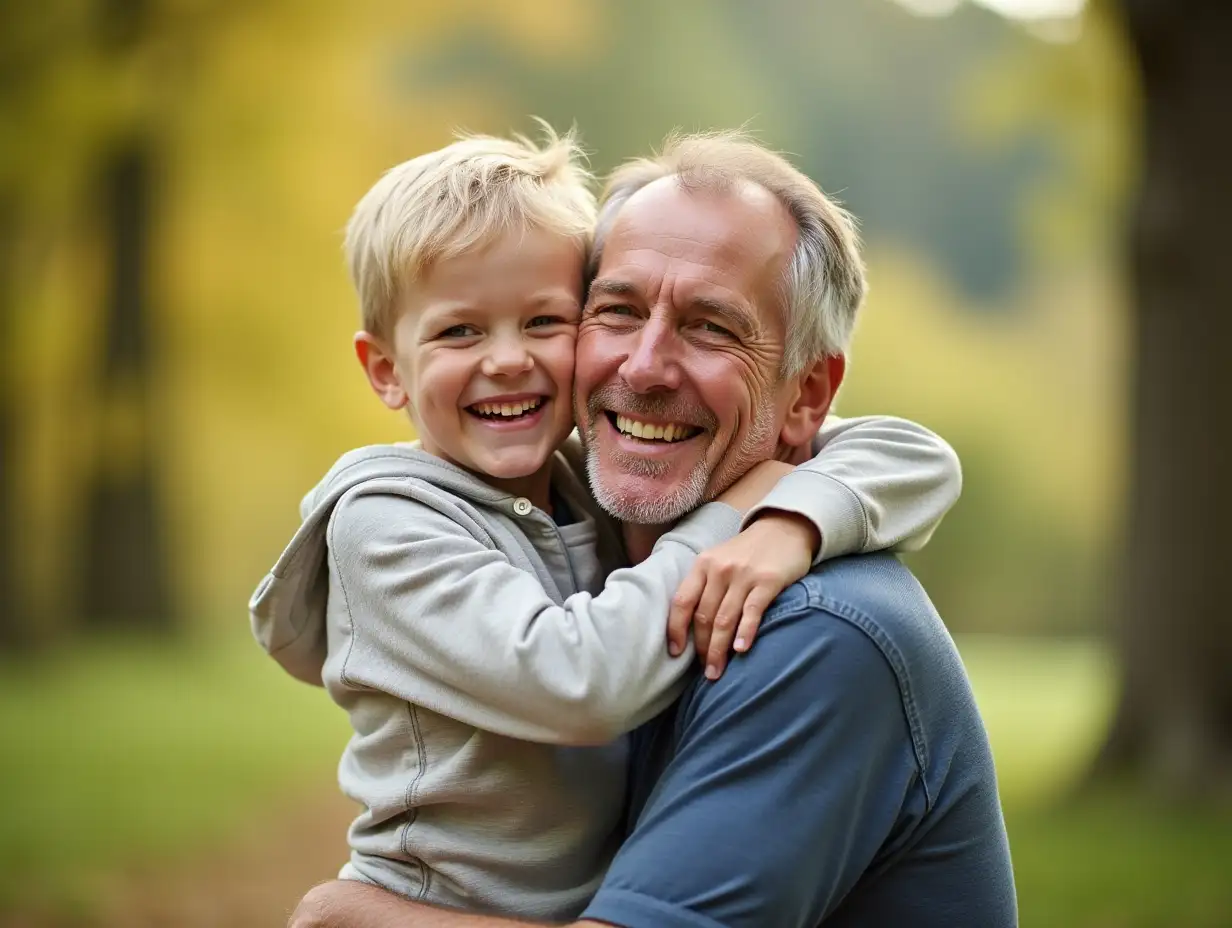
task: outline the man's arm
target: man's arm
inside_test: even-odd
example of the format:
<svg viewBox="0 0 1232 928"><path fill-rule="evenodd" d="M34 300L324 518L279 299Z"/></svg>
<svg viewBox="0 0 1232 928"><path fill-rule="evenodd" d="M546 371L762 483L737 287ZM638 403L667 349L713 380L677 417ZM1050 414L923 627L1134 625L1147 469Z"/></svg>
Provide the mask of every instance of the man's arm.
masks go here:
<svg viewBox="0 0 1232 928"><path fill-rule="evenodd" d="M291 917L287 928L542 928L534 923L481 915L476 915L414 902L375 886L356 881L336 880L316 886L302 900ZM574 923L579 927L601 928L600 923L588 922Z"/></svg>

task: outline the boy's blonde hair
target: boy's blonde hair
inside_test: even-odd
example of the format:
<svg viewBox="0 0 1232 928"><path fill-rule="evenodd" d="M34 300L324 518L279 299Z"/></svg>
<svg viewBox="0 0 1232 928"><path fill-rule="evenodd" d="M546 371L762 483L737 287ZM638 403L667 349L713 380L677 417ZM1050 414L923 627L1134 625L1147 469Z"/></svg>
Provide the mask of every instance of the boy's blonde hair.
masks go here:
<svg viewBox="0 0 1232 928"><path fill-rule="evenodd" d="M352 279L360 299L363 329L385 338L396 318L395 305L402 291L424 275L434 263L486 245L508 231L543 229L576 239L583 254L589 245L597 212L589 175L574 130L559 136L547 123L539 121L544 136L540 145L520 134L510 139L465 134L449 145L398 165L386 172L358 203L347 226L345 247Z"/></svg>

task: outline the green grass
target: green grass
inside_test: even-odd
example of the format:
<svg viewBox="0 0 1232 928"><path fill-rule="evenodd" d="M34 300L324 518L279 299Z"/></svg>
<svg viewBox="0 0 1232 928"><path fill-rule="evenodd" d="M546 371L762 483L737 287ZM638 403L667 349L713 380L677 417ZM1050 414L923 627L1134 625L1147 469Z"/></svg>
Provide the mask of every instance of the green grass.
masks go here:
<svg viewBox="0 0 1232 928"><path fill-rule="evenodd" d="M330 789L333 765L346 736L345 720L322 693L286 678L246 637L166 647L135 643L87 646L47 662L0 661L0 912L17 901L54 898L60 907L86 908L107 877L130 861L159 860L227 838L248 816L301 790ZM991 732L1009 827L1024 926L1071 928L1217 928L1232 924L1232 810L1169 810L1141 796L1109 792L1061 803L1085 768L1107 722L1113 695L1111 663L1099 645L1077 642L1034 642L979 637L960 640L960 648Z"/></svg>
<svg viewBox="0 0 1232 928"><path fill-rule="evenodd" d="M334 764L347 735L346 720L321 690L299 684L284 674L246 637L163 645L131 642L89 645L54 658L27 662L7 657L0 665L0 907L54 896L60 905L86 905L101 878L129 861L167 858L225 837L246 818L287 793L313 784L328 789Z"/></svg>
<svg viewBox="0 0 1232 928"><path fill-rule="evenodd" d="M1069 789L1089 764L1114 707L1113 667L1105 649L1096 642L1040 640L971 635L957 642L992 742L1003 802L1012 807L1040 806Z"/></svg>
<svg viewBox="0 0 1232 928"><path fill-rule="evenodd" d="M1075 795L1075 786L1098 746L1113 706L1113 667L1105 651L1095 643L1032 641L975 637L958 642L994 747L1014 862L1022 924L1028 928L1229 928L1232 916L1232 808L1179 809L1127 791Z"/></svg>

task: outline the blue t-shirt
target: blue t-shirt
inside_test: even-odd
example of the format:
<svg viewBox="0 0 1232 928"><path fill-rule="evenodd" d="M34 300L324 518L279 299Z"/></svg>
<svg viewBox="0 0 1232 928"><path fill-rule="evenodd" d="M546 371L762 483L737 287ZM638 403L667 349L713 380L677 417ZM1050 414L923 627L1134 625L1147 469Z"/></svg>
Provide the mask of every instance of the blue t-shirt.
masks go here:
<svg viewBox="0 0 1232 928"><path fill-rule="evenodd" d="M827 562L780 595L765 617L756 642L748 655L735 657L720 680L711 684L698 674L675 707L638 732L629 835L584 917L630 928L812 928L816 926L911 926L915 928L1010 928L1018 923L1013 878L989 743L958 654L934 607L909 571L890 555L868 555Z"/></svg>

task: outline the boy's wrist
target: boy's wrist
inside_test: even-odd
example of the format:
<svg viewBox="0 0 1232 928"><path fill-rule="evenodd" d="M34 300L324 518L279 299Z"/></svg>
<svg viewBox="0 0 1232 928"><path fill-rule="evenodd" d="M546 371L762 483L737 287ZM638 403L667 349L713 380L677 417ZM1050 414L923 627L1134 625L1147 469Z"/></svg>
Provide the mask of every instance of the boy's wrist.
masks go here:
<svg viewBox="0 0 1232 928"><path fill-rule="evenodd" d="M809 518L799 513L773 508L757 510L746 525L763 525L777 533L781 533L797 539L808 550L810 558L815 558L822 546L822 534L817 525Z"/></svg>

